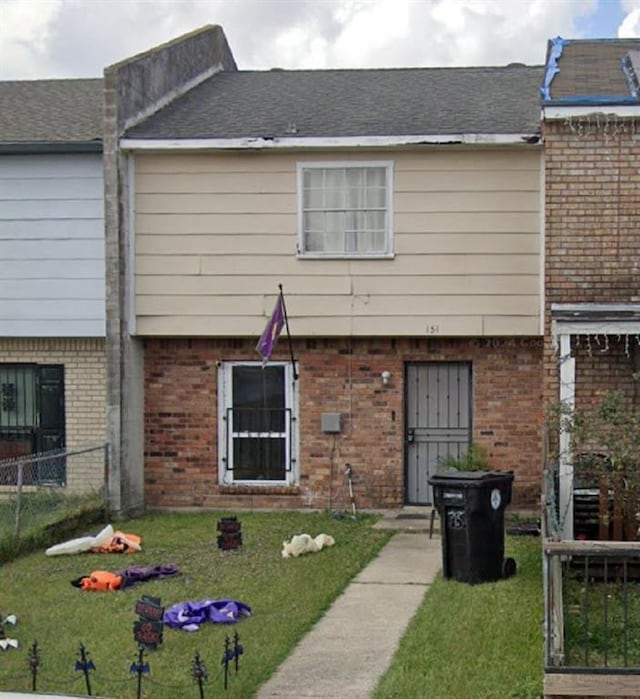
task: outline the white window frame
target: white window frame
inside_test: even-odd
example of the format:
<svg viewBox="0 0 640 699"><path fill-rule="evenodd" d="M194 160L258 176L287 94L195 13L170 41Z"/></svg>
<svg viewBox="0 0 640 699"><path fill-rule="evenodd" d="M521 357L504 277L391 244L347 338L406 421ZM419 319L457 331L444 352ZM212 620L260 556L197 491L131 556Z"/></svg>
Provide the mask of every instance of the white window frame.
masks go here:
<svg viewBox="0 0 640 699"><path fill-rule="evenodd" d="M233 470L228 468L227 458L233 459L233 447L229 448L229 454L225 453L227 446L232 444L232 427L226 419L227 409L233 407L232 384L232 376L233 368L239 366L262 366L261 361L229 361L220 363L218 367L218 481L220 485L234 485L262 487L266 488L271 487L295 485L298 481L299 431L298 427L299 417L298 394L294 377L293 366L291 362L269 362L269 366L282 366L286 369L284 373L285 391L285 408L291 410L291 417L289 433L285 437L287 444L285 452L291 458L286 467L284 480L245 480L235 479Z"/></svg>
<svg viewBox="0 0 640 699"><path fill-rule="evenodd" d="M303 259L367 259L394 258L393 223L393 161L348 161L301 161L297 163L297 218L298 240L297 246L298 258ZM312 169L343 169L345 168L384 168L386 176L385 208L386 212L385 249L380 251L361 252L351 251L335 252L305 251L304 222L304 171Z"/></svg>

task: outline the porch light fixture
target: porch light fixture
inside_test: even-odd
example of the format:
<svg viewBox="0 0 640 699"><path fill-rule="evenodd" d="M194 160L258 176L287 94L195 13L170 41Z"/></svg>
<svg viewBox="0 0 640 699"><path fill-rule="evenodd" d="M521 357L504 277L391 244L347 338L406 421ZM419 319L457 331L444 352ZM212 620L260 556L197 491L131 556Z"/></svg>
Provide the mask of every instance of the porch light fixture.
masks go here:
<svg viewBox="0 0 640 699"><path fill-rule="evenodd" d="M389 384L391 377L391 372L387 371L382 371L381 376L382 384L385 386Z"/></svg>

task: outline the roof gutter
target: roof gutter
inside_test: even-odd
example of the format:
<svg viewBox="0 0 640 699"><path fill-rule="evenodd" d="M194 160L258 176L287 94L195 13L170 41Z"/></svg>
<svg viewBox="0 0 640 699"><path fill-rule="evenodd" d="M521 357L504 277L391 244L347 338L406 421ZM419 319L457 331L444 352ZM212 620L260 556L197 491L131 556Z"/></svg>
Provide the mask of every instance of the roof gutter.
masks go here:
<svg viewBox="0 0 640 699"><path fill-rule="evenodd" d="M491 134L481 133L469 133L467 134L439 134L383 136L329 137L287 137L203 138L177 139L156 139L124 138L120 140L120 148L126 151L141 150L145 151L154 150L200 151L211 150L252 150L275 149L308 149L393 147L417 145L527 145L539 143L540 133Z"/></svg>
<svg viewBox="0 0 640 699"><path fill-rule="evenodd" d="M542 110L542 117L547 120L552 119L565 119L571 117L580 117L598 114L605 114L623 118L636 117L640 117L640 102L633 105L625 104L559 105L543 105Z"/></svg>
<svg viewBox="0 0 640 699"><path fill-rule="evenodd" d="M103 145L101 140L81 142L24 142L0 143L0 154L27 154L82 153L101 153L103 149Z"/></svg>

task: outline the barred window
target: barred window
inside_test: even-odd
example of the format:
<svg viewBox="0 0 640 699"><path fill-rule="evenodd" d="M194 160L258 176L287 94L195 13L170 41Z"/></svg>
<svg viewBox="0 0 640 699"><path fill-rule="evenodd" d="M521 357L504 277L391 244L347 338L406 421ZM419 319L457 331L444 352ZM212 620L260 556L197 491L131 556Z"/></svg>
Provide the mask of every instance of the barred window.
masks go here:
<svg viewBox="0 0 640 699"><path fill-rule="evenodd" d="M290 484L295 480L296 446L296 415L293 392L292 368L290 364L270 362L265 368L259 363L230 363L223 364L220 370L220 452L221 456L220 469L222 483Z"/></svg>

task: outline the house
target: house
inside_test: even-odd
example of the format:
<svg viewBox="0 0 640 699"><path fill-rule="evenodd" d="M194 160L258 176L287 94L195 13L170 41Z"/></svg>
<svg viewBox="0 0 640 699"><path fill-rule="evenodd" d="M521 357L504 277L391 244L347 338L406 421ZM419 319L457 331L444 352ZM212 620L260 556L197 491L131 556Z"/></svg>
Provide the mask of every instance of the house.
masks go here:
<svg viewBox="0 0 640 699"><path fill-rule="evenodd" d="M542 92L544 152L545 206L545 299L546 333L548 340L545 347L545 397L549 402L560 400L572 409L586 407L609 390L621 392L627 411L640 413L640 39L570 40L556 39L549 42ZM565 429L560 436L560 513L565 513L564 538L573 538L574 466L569 450L569 435Z"/></svg>
<svg viewBox="0 0 640 699"><path fill-rule="evenodd" d="M382 508L431 503L430 478L446 456L459 457L473 442L486 449L492 468L515 471L514 501L521 505L537 502L540 486L543 325L542 153L539 92L544 67L515 64L499 67L372 70L238 71L220 26L206 28L105 70L107 122L105 133L107 276L108 423L112 455L109 489L113 510L128 513L144 507L201 507L340 508L344 502L347 470L353 475L354 496L361 508ZM283 331L266 366L254 348L279 298L282 286L291 341Z"/></svg>
<svg viewBox="0 0 640 699"><path fill-rule="evenodd" d="M0 81L0 460L61 448L72 450L106 443L106 389L102 121L103 88L101 79L89 80ZM54 461L36 477L64 484L72 491L101 487L105 477L100 457L95 468L91 459Z"/></svg>

